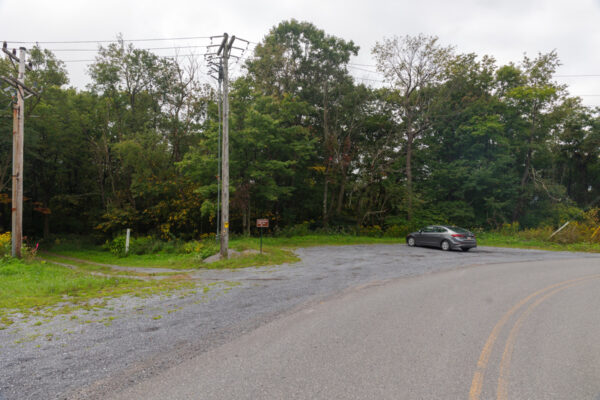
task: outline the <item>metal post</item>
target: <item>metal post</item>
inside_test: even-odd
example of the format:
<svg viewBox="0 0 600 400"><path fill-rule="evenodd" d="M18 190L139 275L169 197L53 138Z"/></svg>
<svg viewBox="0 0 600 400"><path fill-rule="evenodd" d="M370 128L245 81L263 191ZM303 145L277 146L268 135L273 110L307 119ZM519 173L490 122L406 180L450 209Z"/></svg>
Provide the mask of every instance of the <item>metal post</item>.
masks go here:
<svg viewBox="0 0 600 400"><path fill-rule="evenodd" d="M21 257L22 240L23 232L22 226L23 204L23 153L24 131L24 89L20 85L17 89L17 131L13 133L13 177L12 230L12 253L13 257ZM26 49L22 46L20 52L18 72L18 81L24 86L25 68L25 59Z"/></svg>
<svg viewBox="0 0 600 400"><path fill-rule="evenodd" d="M259 227L260 231L260 254L262 254L262 245L263 229L265 229L261 227L260 229Z"/></svg>

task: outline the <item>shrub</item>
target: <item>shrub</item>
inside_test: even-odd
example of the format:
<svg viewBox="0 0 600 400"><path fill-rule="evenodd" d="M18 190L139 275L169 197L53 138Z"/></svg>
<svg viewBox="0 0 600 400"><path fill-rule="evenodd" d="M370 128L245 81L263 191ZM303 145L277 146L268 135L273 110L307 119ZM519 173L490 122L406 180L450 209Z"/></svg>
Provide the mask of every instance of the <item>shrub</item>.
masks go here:
<svg viewBox="0 0 600 400"><path fill-rule="evenodd" d="M383 235L383 231L379 225L375 225L371 226L361 226L358 231L359 235L363 236L376 237L380 237Z"/></svg>
<svg viewBox="0 0 600 400"><path fill-rule="evenodd" d="M402 237L407 235L410 231L407 226L406 226L393 225L388 227L385 231L384 236L387 237Z"/></svg>
<svg viewBox="0 0 600 400"><path fill-rule="evenodd" d="M12 247L11 232L6 232L2 234L0 234L0 257L5 257L10 255L12 250Z"/></svg>
<svg viewBox="0 0 600 400"><path fill-rule="evenodd" d="M116 237L111 241L106 243L105 247L107 247L110 252L115 255L122 257L126 256L125 249L125 245L126 239L125 235L121 235Z"/></svg>
<svg viewBox="0 0 600 400"><path fill-rule="evenodd" d="M290 226L284 228L277 232L277 236L289 237L298 236L305 236L310 234L310 222L304 221L303 223Z"/></svg>

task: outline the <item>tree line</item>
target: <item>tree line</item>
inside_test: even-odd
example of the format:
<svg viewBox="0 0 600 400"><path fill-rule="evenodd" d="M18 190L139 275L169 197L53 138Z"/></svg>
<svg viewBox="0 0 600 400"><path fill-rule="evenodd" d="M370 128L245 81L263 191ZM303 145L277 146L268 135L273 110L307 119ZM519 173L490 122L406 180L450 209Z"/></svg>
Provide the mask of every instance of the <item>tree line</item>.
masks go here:
<svg viewBox="0 0 600 400"><path fill-rule="evenodd" d="M385 82L380 89L359 83L349 72L351 59L360 49L351 41L330 35L310 23L288 20L272 28L245 62L243 74L232 82L230 96L231 230L238 233L250 233L256 218L270 218L273 229L285 229L300 224L332 230L375 226L402 232L422 224L444 222L470 227L494 228L513 221L527 227L558 224L568 218L576 218L600 199L600 110L588 108L553 78L560 61L555 51L499 66L492 56L460 53L429 35L382 38L370 51ZM164 58L120 40L100 48L95 61L88 69L91 82L85 90L69 89L66 67L52 52L35 46L30 52L33 70L26 79L43 87L41 98L27 100L25 150L25 233L38 236L61 233L114 235L125 228L165 238L197 238L216 230L219 121L216 89L202 82L202 69L197 59ZM0 229L10 229L11 101L5 96L0 113ZM9 61L1 60L1 75L13 74Z"/></svg>

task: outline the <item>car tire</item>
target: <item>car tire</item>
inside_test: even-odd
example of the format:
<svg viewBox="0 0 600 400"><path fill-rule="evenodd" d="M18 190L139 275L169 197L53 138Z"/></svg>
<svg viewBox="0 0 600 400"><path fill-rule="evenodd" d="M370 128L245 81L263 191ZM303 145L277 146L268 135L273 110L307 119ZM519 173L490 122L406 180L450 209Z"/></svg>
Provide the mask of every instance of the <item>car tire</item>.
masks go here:
<svg viewBox="0 0 600 400"><path fill-rule="evenodd" d="M463 253L464 252L467 252L471 249L469 248L462 248Z"/></svg>
<svg viewBox="0 0 600 400"><path fill-rule="evenodd" d="M449 251L451 247L450 242L446 240L443 240L440 245L442 250L445 251Z"/></svg>
<svg viewBox="0 0 600 400"><path fill-rule="evenodd" d="M416 243L414 237L410 236L409 238L408 236L407 242L408 246L413 247L417 246L416 245Z"/></svg>

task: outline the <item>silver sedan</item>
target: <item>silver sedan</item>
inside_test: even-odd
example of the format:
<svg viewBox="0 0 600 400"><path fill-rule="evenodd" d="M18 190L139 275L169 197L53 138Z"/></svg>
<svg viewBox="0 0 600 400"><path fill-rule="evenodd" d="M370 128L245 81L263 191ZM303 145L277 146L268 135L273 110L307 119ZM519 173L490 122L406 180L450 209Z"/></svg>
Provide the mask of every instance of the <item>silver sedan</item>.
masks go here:
<svg viewBox="0 0 600 400"><path fill-rule="evenodd" d="M446 226L437 225L425 227L419 231L410 233L406 238L408 246L424 246L439 247L445 251L452 249L459 249L463 251L467 251L477 246L475 235L471 232L465 229L453 226Z"/></svg>

